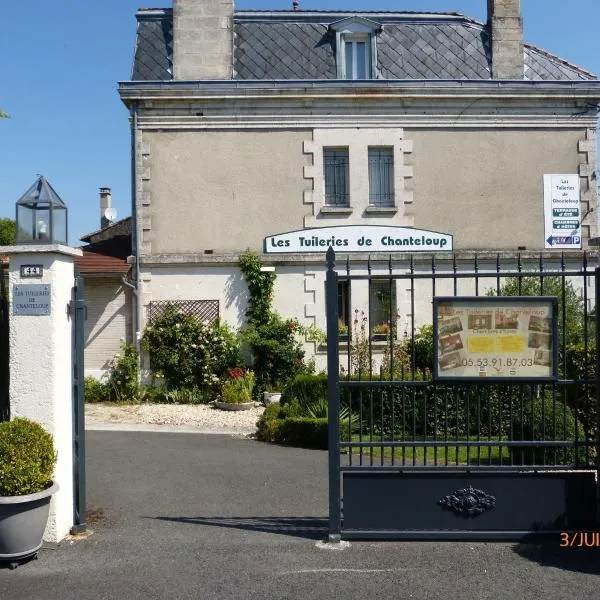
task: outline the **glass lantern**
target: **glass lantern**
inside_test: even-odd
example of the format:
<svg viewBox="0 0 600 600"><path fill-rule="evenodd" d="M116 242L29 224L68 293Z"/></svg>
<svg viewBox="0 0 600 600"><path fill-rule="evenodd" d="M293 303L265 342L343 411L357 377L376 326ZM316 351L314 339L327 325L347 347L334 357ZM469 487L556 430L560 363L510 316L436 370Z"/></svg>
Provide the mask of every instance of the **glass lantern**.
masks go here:
<svg viewBox="0 0 600 600"><path fill-rule="evenodd" d="M51 244L56 243L67 244L68 235L67 222L67 207L45 178L41 175L17 202L16 207L16 244L23 244L33 243L40 244Z"/></svg>

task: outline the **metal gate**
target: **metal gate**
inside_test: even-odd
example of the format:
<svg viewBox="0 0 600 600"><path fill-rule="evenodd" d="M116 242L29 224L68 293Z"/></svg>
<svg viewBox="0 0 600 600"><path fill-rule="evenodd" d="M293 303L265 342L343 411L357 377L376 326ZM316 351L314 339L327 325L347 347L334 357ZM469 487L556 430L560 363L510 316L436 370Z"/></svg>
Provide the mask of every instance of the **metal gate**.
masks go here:
<svg viewBox="0 0 600 600"><path fill-rule="evenodd" d="M9 389L9 325L7 273L0 259L0 422L9 420L10 416Z"/></svg>
<svg viewBox="0 0 600 600"><path fill-rule="evenodd" d="M326 303L327 311L329 423L329 539L523 539L528 536L590 530L597 524L599 455L598 367L599 363L596 311L600 280L596 254L485 254L465 256L402 256L352 264L347 260L337 271L332 248L327 255ZM441 296L482 298L487 296L552 297L556 308L557 376L551 381L510 378L493 380L481 362L480 380L451 382L433 377L433 300ZM524 343L539 347L551 333L537 333L529 317L530 331L523 333ZM542 351L533 353L542 363L551 359ZM460 335L453 342L462 349Z"/></svg>
<svg viewBox="0 0 600 600"><path fill-rule="evenodd" d="M74 508L72 533L80 533L86 530L87 499L86 494L86 471L85 458L86 454L84 412L84 359L85 337L84 331L86 315L86 308L84 298L84 280L76 267L75 280L70 307L70 315L72 320L73 352L73 395L73 446Z"/></svg>

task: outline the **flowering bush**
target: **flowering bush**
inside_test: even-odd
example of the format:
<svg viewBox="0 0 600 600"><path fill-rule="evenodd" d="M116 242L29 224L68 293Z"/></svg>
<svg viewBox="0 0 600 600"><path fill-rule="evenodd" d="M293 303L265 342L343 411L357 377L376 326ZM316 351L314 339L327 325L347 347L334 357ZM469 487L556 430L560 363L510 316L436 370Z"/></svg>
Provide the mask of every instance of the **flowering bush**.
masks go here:
<svg viewBox="0 0 600 600"><path fill-rule="evenodd" d="M274 385L276 381L284 383L291 379L303 369L304 352L297 336L302 332L300 325L295 319L285 319L273 312L266 324L249 325L245 332L244 337L253 353L254 360L253 364L256 372L261 394L265 387Z"/></svg>
<svg viewBox="0 0 600 600"><path fill-rule="evenodd" d="M228 368L227 371L229 376L225 381L222 388L222 398L224 402L235 404L247 403L252 401L252 395L255 378L254 373L250 370L245 370L239 367L234 369Z"/></svg>
<svg viewBox="0 0 600 600"><path fill-rule="evenodd" d="M239 265L248 286L249 295L246 315L248 324L242 336L253 354L253 367L256 374L255 399L260 400L265 389L289 381L298 373L306 368L303 362L304 354L299 337L308 333L296 319L284 319L272 309L273 288L276 277L274 273L261 270L262 264L259 257L249 249L241 255Z"/></svg>
<svg viewBox="0 0 600 600"><path fill-rule="evenodd" d="M163 377L168 388L173 389L198 387L210 389L215 393L219 390L222 378L225 374L228 366L237 366L242 364L238 337L227 324L219 322L208 324L199 322L193 317L176 312L173 308L169 308L162 317L156 320L146 328L142 342L145 350L149 352L151 368L154 373Z"/></svg>
<svg viewBox="0 0 600 600"><path fill-rule="evenodd" d="M112 359L107 376L106 389L109 400L120 402L138 402L140 393L138 378L138 352L134 345L122 343L120 352Z"/></svg>
<svg viewBox="0 0 600 600"><path fill-rule="evenodd" d="M364 311L360 311L355 308L352 331L352 338L350 346L351 356L351 364L353 372L364 376L368 374L372 371L373 364L368 336L367 335L367 323L368 319Z"/></svg>

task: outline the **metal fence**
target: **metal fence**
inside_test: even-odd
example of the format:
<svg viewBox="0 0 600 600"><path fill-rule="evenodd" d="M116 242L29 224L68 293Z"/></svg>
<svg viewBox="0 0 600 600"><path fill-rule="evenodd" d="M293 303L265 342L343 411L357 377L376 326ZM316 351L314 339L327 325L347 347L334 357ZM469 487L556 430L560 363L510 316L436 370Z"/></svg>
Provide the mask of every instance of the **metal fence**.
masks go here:
<svg viewBox="0 0 600 600"><path fill-rule="evenodd" d="M0 260L0 422L9 420L10 416L9 391L9 316L7 274L4 266Z"/></svg>
<svg viewBox="0 0 600 600"><path fill-rule="evenodd" d="M583 253L574 255L474 255L460 259L413 256L352 267L349 261L336 270L333 251L328 254L327 302L330 421L330 537L462 537L520 537L534 530L554 531L560 526L595 522L598 462L598 353L595 300L598 293L597 257ZM433 328L433 299L442 296L449 298L516 297L553 297L556 304L556 377L546 381L511 378L512 368L506 369L506 377L495 382L486 369L493 367L481 358L480 377L469 380L440 380L434 376L443 350ZM519 512L520 506L511 507L520 517L510 518L497 507L501 496L505 511L511 502L507 490L515 497L547 503L547 510ZM349 287L350 323L338 322L339 285ZM455 335L451 355L467 364L461 335ZM525 332L524 343L530 345L551 333ZM476 522L454 522L442 509L464 519L487 513ZM362 307L353 306L353 288L362 286ZM339 325L348 325L348 342L340 342ZM493 494L473 487L479 480L498 492ZM424 490L431 485L435 509ZM402 507L413 517L406 519L397 516ZM378 298L371 289L388 290ZM550 361L544 349L538 355ZM509 351L504 361L513 362ZM580 490L562 494L561 489Z"/></svg>

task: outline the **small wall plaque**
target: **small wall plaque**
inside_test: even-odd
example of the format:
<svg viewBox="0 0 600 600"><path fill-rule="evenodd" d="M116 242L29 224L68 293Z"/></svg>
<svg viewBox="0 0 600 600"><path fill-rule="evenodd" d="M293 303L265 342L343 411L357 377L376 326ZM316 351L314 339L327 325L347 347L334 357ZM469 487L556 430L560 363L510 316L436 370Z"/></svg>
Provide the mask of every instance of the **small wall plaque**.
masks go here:
<svg viewBox="0 0 600 600"><path fill-rule="evenodd" d="M13 315L51 315L51 284L15 284L13 287Z"/></svg>
<svg viewBox="0 0 600 600"><path fill-rule="evenodd" d="M43 265L22 265L20 268L20 274L21 278L41 278L43 275Z"/></svg>

